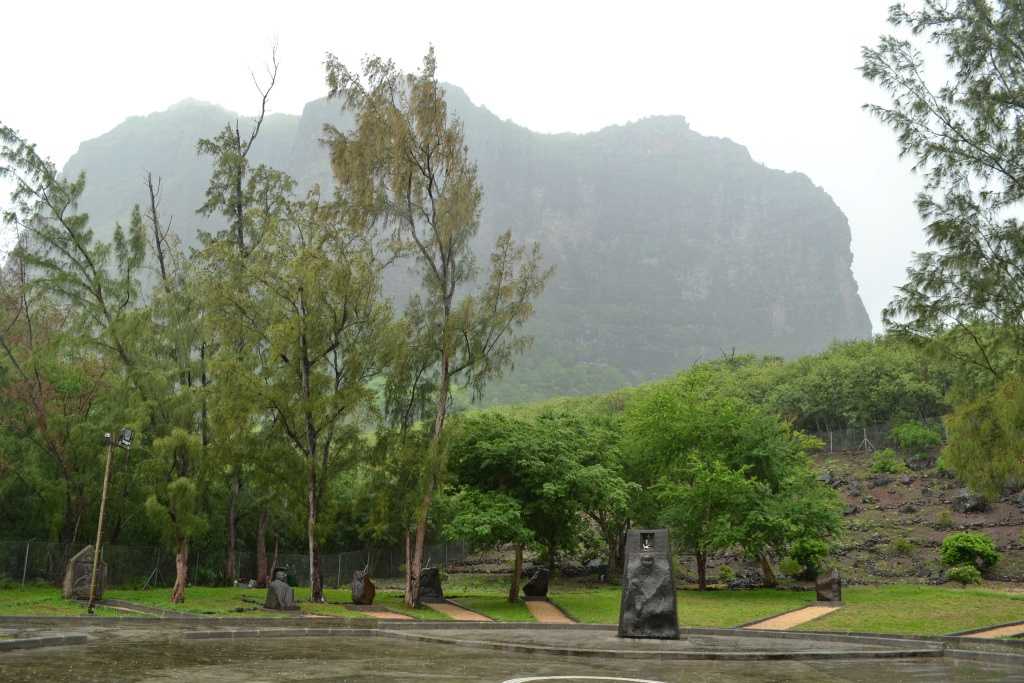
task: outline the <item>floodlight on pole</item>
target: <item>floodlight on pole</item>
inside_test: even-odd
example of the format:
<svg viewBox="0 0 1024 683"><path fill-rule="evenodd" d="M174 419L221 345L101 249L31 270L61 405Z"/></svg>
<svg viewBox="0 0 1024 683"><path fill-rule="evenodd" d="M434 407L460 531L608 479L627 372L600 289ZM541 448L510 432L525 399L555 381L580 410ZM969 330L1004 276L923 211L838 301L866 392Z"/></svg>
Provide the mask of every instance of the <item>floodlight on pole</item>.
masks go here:
<svg viewBox="0 0 1024 683"><path fill-rule="evenodd" d="M115 445L115 440L112 433L108 432L104 436L107 447L107 452L97 530L96 541L93 551L93 565L90 580L90 587L88 607L88 614L94 614L96 581L99 564L103 525L108 489L112 456ZM133 430L126 427L122 429L116 442L117 446L129 451L134 435Z"/></svg>

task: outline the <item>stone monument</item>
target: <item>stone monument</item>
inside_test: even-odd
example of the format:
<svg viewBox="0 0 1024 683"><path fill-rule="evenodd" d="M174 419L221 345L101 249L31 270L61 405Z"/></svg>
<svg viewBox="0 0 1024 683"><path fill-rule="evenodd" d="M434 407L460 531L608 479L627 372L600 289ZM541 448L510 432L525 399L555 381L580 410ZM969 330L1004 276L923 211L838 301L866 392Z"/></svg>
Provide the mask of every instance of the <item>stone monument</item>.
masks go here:
<svg viewBox="0 0 1024 683"><path fill-rule="evenodd" d="M534 572L529 580L523 585L522 590L524 595L527 599L532 598L546 598L548 590L550 574L548 568L537 568Z"/></svg>
<svg viewBox="0 0 1024 683"><path fill-rule="evenodd" d="M837 569L833 568L830 572L817 578L816 583L817 602L842 602L842 583L841 578Z"/></svg>
<svg viewBox="0 0 1024 683"><path fill-rule="evenodd" d="M358 570L353 573L353 577L351 583L351 593L353 603L360 605L372 605L375 597L375 586L369 576L368 569Z"/></svg>
<svg viewBox="0 0 1024 683"><path fill-rule="evenodd" d="M70 558L66 566L62 589L62 594L65 599L74 599L89 600L90 587L93 562L93 546L89 545ZM95 599L100 599L104 591L107 575L107 565L102 559L99 563L99 568L95 590Z"/></svg>
<svg viewBox="0 0 1024 683"><path fill-rule="evenodd" d="M294 589L288 584L287 577L287 571L283 568L277 567L272 571L273 580L268 584L267 591L267 596L264 605L265 608L277 610L295 610L299 609L294 597Z"/></svg>
<svg viewBox="0 0 1024 683"><path fill-rule="evenodd" d="M625 559L618 631L618 637L665 639L679 639L679 632L675 588L672 569L672 558L667 529L644 530L638 529L628 531L625 547Z"/></svg>
<svg viewBox="0 0 1024 683"><path fill-rule="evenodd" d="M420 577L420 583L419 600L422 602L445 602L444 596L441 584L439 568L435 567L427 567L422 569Z"/></svg>

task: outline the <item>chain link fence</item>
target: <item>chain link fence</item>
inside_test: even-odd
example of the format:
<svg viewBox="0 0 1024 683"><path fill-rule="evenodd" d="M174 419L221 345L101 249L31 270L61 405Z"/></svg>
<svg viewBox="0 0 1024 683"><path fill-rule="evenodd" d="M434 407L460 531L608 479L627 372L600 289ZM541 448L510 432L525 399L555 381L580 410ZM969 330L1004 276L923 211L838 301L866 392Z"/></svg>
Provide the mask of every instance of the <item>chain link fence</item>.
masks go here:
<svg viewBox="0 0 1024 683"><path fill-rule="evenodd" d="M890 438L890 433L893 427L899 426L895 423L882 423L865 427L809 432L809 434L818 438L824 443L824 451L829 453L846 450L855 450L870 451L898 445ZM935 417L915 421L940 431L944 443L946 439L945 425L941 417Z"/></svg>
<svg viewBox="0 0 1024 683"><path fill-rule="evenodd" d="M29 540L0 540L0 576L21 584L43 582L57 585L62 581L67 561L88 544L67 544ZM171 586L175 577L175 554L159 546L103 545L101 558L108 563L109 585L127 587ZM334 588L347 585L354 571L368 566L374 578L398 578L404 576L404 549L400 547L385 547L335 553L321 553L321 571L325 586ZM193 550L189 559L190 583L202 585L219 583L224 574L226 556L223 552L211 554ZM469 552L464 541L429 545L424 550L425 557L434 565L447 569L450 563L463 561ZM307 586L309 582L309 554L287 552L276 554L276 566L285 567L299 586ZM256 552L240 551L236 553L235 574L242 582L256 577ZM275 553L270 549L267 554L268 570L275 562Z"/></svg>

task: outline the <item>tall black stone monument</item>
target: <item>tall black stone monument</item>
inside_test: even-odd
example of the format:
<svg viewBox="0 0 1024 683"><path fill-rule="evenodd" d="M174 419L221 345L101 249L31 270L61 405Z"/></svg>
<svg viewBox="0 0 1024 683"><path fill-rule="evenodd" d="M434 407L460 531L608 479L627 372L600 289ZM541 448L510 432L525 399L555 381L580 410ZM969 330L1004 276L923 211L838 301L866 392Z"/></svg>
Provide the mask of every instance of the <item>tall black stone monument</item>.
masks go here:
<svg viewBox="0 0 1024 683"><path fill-rule="evenodd" d="M619 637L665 639L679 639L679 629L668 531L664 529L645 530L629 530L626 540L624 568L618 632Z"/></svg>

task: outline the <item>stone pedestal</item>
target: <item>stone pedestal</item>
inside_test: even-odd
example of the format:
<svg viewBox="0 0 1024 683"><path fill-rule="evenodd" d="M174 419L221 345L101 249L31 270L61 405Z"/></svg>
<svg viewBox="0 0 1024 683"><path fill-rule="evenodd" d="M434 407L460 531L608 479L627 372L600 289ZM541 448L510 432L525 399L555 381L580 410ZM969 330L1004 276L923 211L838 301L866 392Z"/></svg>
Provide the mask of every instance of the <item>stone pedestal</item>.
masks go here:
<svg viewBox="0 0 1024 683"><path fill-rule="evenodd" d="M282 568L275 568L272 574L274 579L268 584L267 591L267 596L264 604L264 608L276 610L298 610L299 608L294 597L294 591L287 581L287 571Z"/></svg>
<svg viewBox="0 0 1024 683"><path fill-rule="evenodd" d="M833 569L816 580L816 587L817 601L822 602L842 602L842 583L841 578L837 569Z"/></svg>
<svg viewBox="0 0 1024 683"><path fill-rule="evenodd" d="M664 529L644 530L629 530L627 535L618 632L618 637L665 639L679 639L679 632L676 599L668 531Z"/></svg>
<svg viewBox="0 0 1024 683"><path fill-rule="evenodd" d="M362 570L355 570L351 583L351 593L353 603L360 605L372 605L375 597L375 586L368 575L368 571Z"/></svg>
<svg viewBox="0 0 1024 683"><path fill-rule="evenodd" d="M93 560L93 546L89 545L70 558L66 566L62 589L62 594L65 599L71 599L88 600L89 598ZM95 596L97 600L102 598L105 587L107 575L107 564L101 560L99 565L95 590Z"/></svg>
<svg viewBox="0 0 1024 683"><path fill-rule="evenodd" d="M420 577L420 585L419 598L420 602L444 602L445 600L441 584L439 568L435 567L430 567L422 569Z"/></svg>
<svg viewBox="0 0 1024 683"><path fill-rule="evenodd" d="M530 598L545 598L548 592L550 572L547 568L537 568L526 583L522 587L522 591L525 597Z"/></svg>

